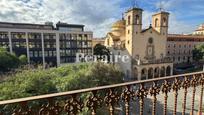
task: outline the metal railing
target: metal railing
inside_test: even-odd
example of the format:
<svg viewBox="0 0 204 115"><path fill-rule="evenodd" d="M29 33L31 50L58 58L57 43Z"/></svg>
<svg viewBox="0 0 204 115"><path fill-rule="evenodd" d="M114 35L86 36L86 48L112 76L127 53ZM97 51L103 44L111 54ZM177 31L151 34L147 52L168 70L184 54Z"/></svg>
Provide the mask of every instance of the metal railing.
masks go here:
<svg viewBox="0 0 204 115"><path fill-rule="evenodd" d="M116 107L119 102L123 108L123 114L127 115L131 115L131 111L130 108L132 104L130 103L133 102L138 101L139 105L138 106L139 110L138 114L143 115L145 111L147 111L144 107L144 103L147 96L151 96L152 109L150 111L152 115L156 115L156 113L160 115L161 113L157 113L157 97L160 93L164 93L163 115L167 115L167 110L168 104L167 98L171 90L174 94L173 102L174 104L173 115L177 115L177 105L181 103L178 103L178 93L181 89L183 94L182 100L182 115L186 115L186 106L187 96L189 88L192 88L191 107L191 115L195 114L194 110L195 108L194 104L195 102L195 94L197 89L201 88L200 96L199 102L198 115L202 115L202 111L204 83L204 72L199 72L197 73L185 74L154 79L141 81L137 81L124 83L85 89L59 93L30 97L19 99L0 101L0 111L1 109L0 115L5 115L9 114L14 115L59 115L63 114L74 115L81 113L85 107L89 111L91 115L97 115L98 110L103 109L107 111L109 115L118 115L117 111L119 110ZM33 106L37 103L38 102L37 106ZM4 109L8 107L10 109ZM106 115L106 113L103 114Z"/></svg>

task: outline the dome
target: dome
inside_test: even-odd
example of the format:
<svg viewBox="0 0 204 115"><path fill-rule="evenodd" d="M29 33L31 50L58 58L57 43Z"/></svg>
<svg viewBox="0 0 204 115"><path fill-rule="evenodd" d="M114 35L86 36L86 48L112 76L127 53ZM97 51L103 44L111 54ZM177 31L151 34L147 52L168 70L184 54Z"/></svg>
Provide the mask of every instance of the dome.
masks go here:
<svg viewBox="0 0 204 115"><path fill-rule="evenodd" d="M125 20L120 20L116 22L112 25L112 28L125 28Z"/></svg>

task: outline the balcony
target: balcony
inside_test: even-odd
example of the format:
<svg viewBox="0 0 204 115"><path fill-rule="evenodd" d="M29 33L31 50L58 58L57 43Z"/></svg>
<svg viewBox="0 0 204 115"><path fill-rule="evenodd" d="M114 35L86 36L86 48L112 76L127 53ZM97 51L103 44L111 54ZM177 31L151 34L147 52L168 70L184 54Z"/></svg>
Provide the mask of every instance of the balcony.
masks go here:
<svg viewBox="0 0 204 115"><path fill-rule="evenodd" d="M98 115L98 110L102 109L104 115L108 114L113 115L133 115L137 114L142 115L146 115L150 114L155 115L180 114L184 115L188 114L195 115L195 114L202 115L203 107L204 72L197 72L199 73L194 73L167 77L148 80L140 81L136 81L124 83L85 89L66 92L38 96L12 100L0 101L0 115L59 115L63 114L74 115L81 113L85 108L90 111L90 115ZM163 102L159 102L159 100L163 100ZM172 113L171 111L170 108L172 108Z"/></svg>
<svg viewBox="0 0 204 115"><path fill-rule="evenodd" d="M154 60L156 59L148 60L144 60L136 61L138 60L133 60L133 63L136 65L143 65L156 64L161 64L170 63L168 64L173 63L169 57L166 57L162 59L158 59Z"/></svg>

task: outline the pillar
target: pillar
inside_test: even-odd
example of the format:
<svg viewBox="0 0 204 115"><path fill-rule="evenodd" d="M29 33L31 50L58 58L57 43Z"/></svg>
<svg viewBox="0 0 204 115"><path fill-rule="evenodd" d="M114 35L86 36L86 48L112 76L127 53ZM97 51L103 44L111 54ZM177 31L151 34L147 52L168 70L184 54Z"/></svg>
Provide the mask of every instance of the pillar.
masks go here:
<svg viewBox="0 0 204 115"><path fill-rule="evenodd" d="M44 37L43 33L41 33L41 37L42 49L42 55L43 63L43 67L44 69L46 65L45 64L45 57L44 44Z"/></svg>
<svg viewBox="0 0 204 115"><path fill-rule="evenodd" d="M27 61L29 65L30 63L30 59L29 46L28 33L26 31L26 45L27 49L26 47L27 51Z"/></svg>
<svg viewBox="0 0 204 115"><path fill-rule="evenodd" d="M59 37L59 33L56 33L56 53L57 63L57 67L61 66L60 65L60 46Z"/></svg>
<svg viewBox="0 0 204 115"><path fill-rule="evenodd" d="M9 30L8 34L9 42L9 47L10 53L13 53L12 47L12 43L11 32Z"/></svg>
<svg viewBox="0 0 204 115"><path fill-rule="evenodd" d="M139 81L140 81L142 76L141 75L141 71L142 70L138 69L138 76L137 76Z"/></svg>
<svg viewBox="0 0 204 115"><path fill-rule="evenodd" d="M171 67L171 77L173 74L173 64Z"/></svg>

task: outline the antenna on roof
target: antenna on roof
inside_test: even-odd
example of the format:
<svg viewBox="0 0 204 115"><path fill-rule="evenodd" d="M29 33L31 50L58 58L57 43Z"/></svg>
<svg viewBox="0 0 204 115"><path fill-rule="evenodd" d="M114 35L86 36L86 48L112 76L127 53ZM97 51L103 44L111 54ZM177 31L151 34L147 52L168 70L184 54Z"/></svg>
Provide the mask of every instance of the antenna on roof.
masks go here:
<svg viewBox="0 0 204 115"><path fill-rule="evenodd" d="M159 5L159 11L164 11L164 6L161 0L160 0Z"/></svg>

